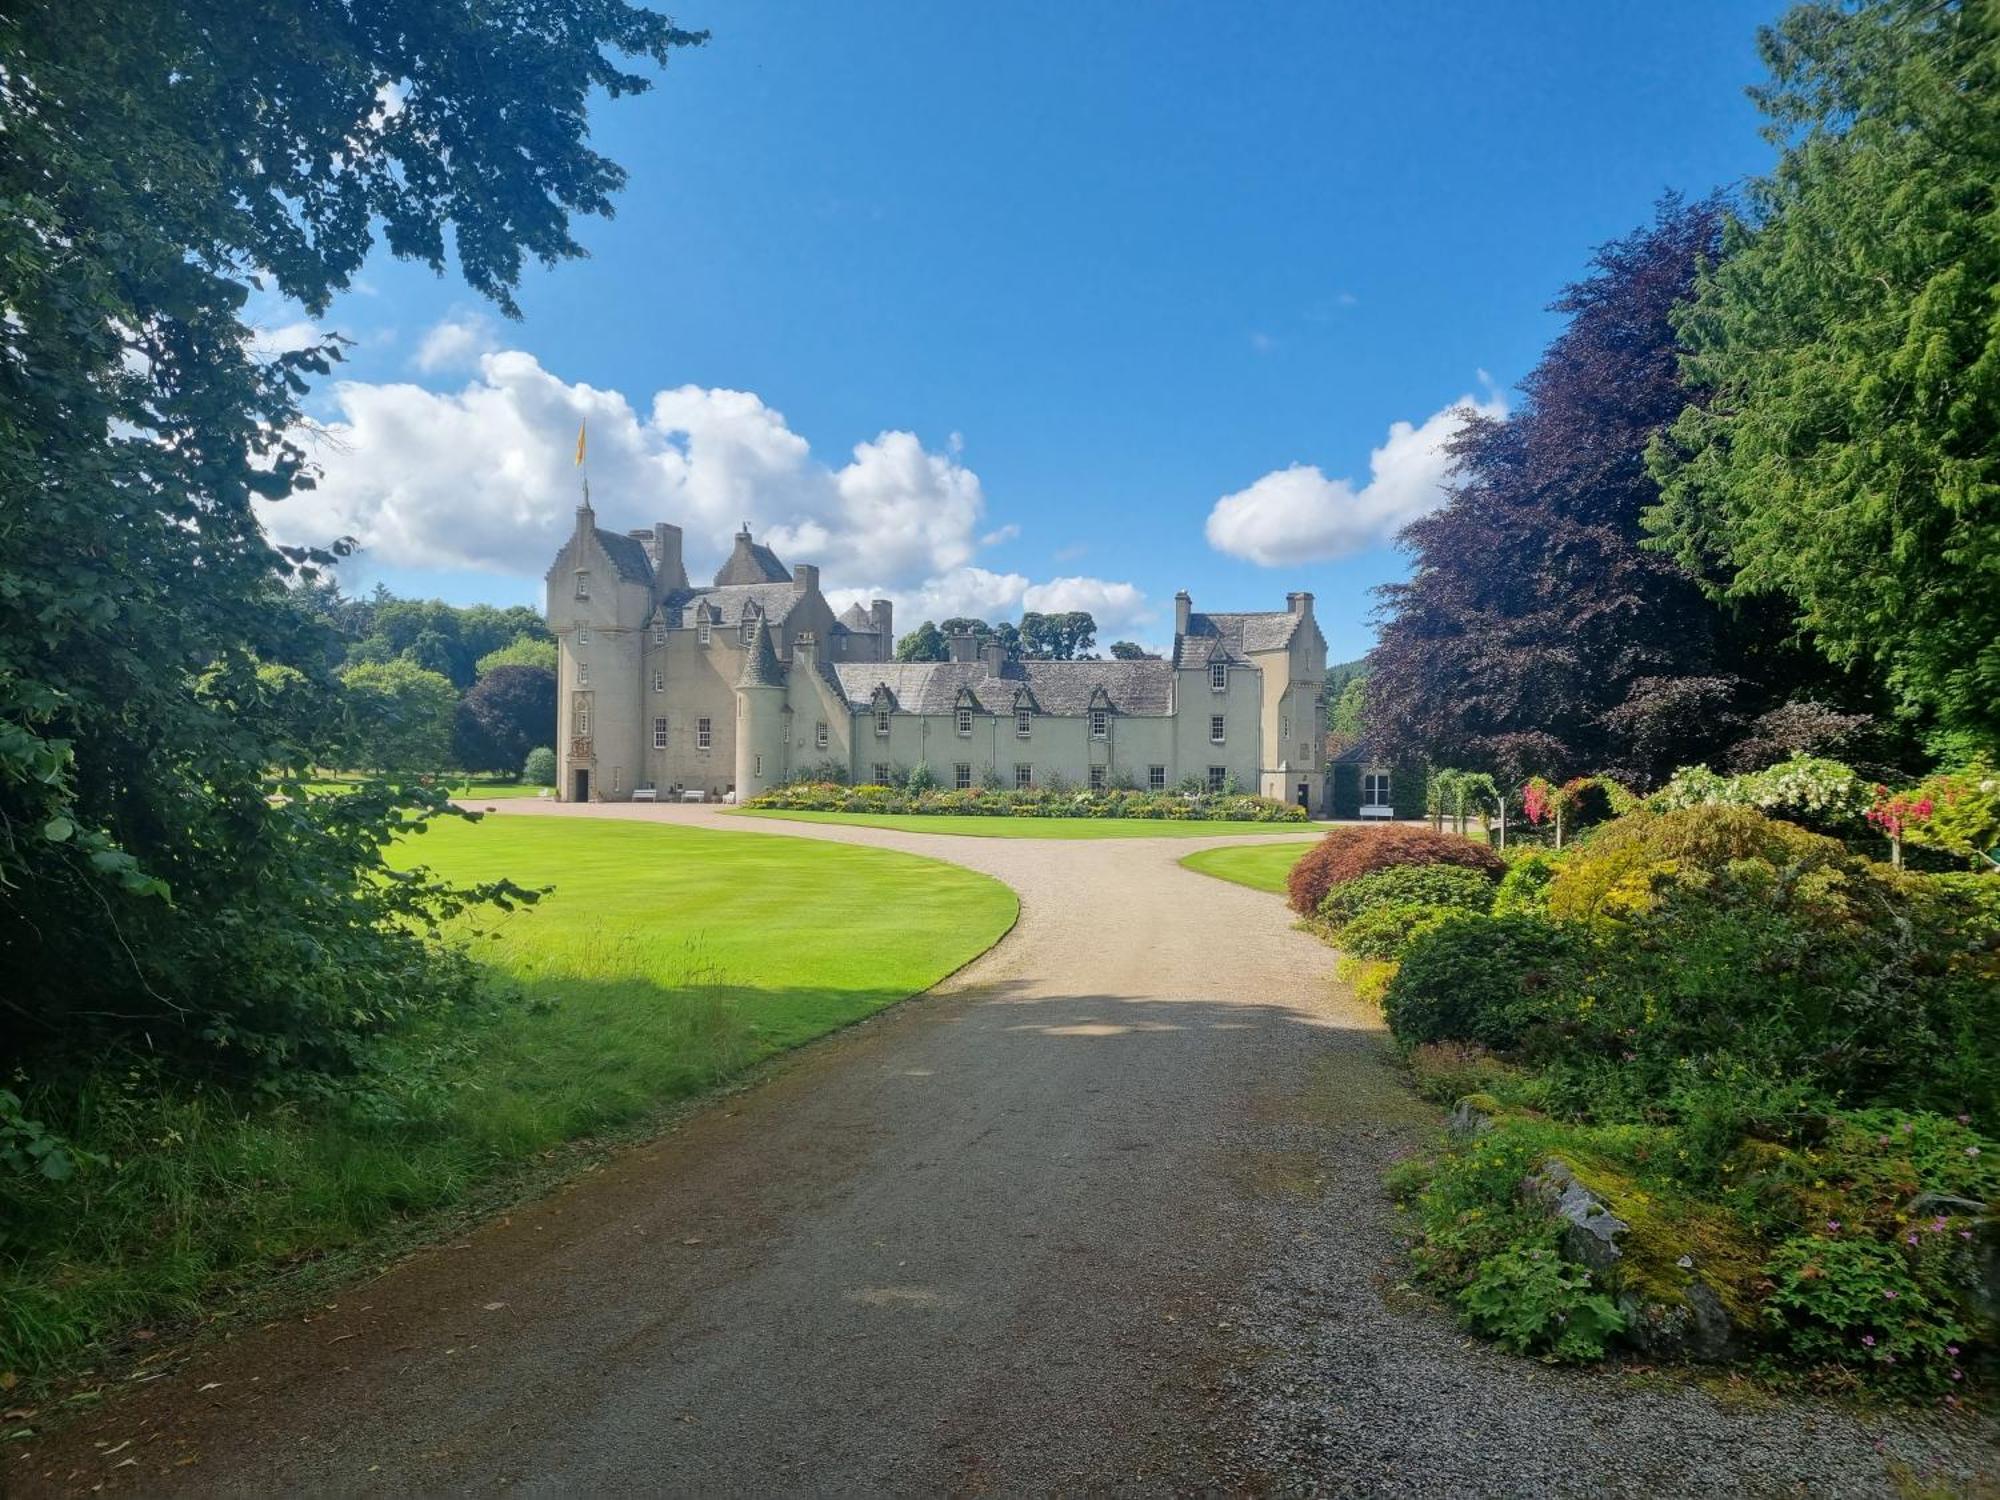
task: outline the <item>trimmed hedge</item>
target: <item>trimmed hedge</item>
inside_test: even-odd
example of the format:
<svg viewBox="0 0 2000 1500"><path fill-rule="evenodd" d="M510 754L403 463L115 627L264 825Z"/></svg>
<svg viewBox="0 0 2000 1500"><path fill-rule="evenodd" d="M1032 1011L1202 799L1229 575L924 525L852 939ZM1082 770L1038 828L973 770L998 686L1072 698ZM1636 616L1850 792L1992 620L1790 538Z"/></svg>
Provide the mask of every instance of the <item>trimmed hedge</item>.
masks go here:
<svg viewBox="0 0 2000 1500"><path fill-rule="evenodd" d="M1310 819L1304 807L1255 795L1125 791L1081 792L1044 789L996 791L976 787L963 790L914 792L880 785L849 786L830 782L807 782L778 787L744 804L756 809L884 814L1006 816L1058 818L1131 818L1170 821L1245 821L1271 823L1306 823Z"/></svg>
<svg viewBox="0 0 2000 1500"><path fill-rule="evenodd" d="M1332 830L1295 864L1287 880L1291 909L1305 917L1315 917L1332 887L1380 871L1404 865L1453 865L1475 870L1497 880L1504 869L1503 861L1488 847L1456 834L1437 832L1421 825L1346 826Z"/></svg>

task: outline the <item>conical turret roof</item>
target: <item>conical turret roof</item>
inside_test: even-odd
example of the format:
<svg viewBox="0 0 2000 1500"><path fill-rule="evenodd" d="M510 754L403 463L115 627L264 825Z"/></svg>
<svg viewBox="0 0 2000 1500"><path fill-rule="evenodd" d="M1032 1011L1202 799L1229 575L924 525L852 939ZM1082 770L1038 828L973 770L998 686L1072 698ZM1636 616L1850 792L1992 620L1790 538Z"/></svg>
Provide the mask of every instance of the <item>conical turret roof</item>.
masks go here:
<svg viewBox="0 0 2000 1500"><path fill-rule="evenodd" d="M782 687L784 683L783 671L772 645L768 628L763 618L759 617L754 622L751 639L746 649L743 666L736 685L740 688L755 687Z"/></svg>

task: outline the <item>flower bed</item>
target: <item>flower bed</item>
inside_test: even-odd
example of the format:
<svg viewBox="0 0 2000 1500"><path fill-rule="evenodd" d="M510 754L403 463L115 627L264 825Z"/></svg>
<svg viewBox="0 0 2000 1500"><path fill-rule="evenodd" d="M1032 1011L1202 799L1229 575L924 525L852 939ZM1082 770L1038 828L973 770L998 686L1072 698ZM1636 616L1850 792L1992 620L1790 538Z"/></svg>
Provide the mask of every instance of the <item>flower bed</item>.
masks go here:
<svg viewBox="0 0 2000 1500"><path fill-rule="evenodd" d="M1007 791L978 788L916 791L874 784L850 786L831 782L801 782L777 788L748 801L746 807L768 810L892 814L1065 818L1126 818L1180 821L1246 821L1268 823L1306 823L1306 810L1294 804L1254 795L1125 791L1081 792L1040 788Z"/></svg>

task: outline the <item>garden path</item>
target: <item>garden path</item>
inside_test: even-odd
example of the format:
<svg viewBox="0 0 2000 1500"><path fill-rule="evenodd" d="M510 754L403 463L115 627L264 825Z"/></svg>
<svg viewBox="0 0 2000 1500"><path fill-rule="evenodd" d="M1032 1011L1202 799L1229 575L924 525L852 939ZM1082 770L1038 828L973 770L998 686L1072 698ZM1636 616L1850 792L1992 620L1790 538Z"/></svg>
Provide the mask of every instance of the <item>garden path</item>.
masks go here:
<svg viewBox="0 0 2000 1500"><path fill-rule="evenodd" d="M1396 1284L1394 1225L1378 1174L1436 1123L1398 1080L1376 1018L1331 978L1331 953L1293 927L1279 899L1176 867L1203 839L1032 842L735 819L711 809L515 803L499 816L625 816L877 845L952 860L1006 880L1023 901L1017 930L933 993L818 1044L559 1193L393 1270L314 1315L222 1343L7 1468L0 1488L249 1494L463 1492L772 1494L1215 1490L1398 1495L1872 1494L1991 1461L1976 1434L1786 1403L1681 1381L1543 1369L1473 1342Z"/></svg>

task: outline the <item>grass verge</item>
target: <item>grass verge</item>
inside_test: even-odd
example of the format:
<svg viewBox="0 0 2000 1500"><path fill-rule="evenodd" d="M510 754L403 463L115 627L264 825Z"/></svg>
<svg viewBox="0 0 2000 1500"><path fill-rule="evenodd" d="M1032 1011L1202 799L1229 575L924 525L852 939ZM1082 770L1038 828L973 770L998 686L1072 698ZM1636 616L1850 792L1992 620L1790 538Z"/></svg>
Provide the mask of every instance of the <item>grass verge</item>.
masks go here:
<svg viewBox="0 0 2000 1500"><path fill-rule="evenodd" d="M538 797L551 790L528 782L463 777L455 778L440 776L435 782L456 798L463 800L495 800ZM304 783L306 791L315 795L348 793L362 784L362 778L354 776L331 776Z"/></svg>
<svg viewBox="0 0 2000 1500"><path fill-rule="evenodd" d="M730 815L793 821L870 827L929 834L1001 838L1078 839L1157 837L1194 838L1258 834L1303 836L1322 831L1314 824L1149 819L1145 818L1046 818L998 815L850 813L743 808L734 810Z"/></svg>
<svg viewBox="0 0 2000 1500"><path fill-rule="evenodd" d="M1196 851L1183 857L1179 864L1199 873L1265 891L1282 894L1286 889L1286 876L1310 844L1294 845L1248 845L1221 847Z"/></svg>
<svg viewBox="0 0 2000 1500"><path fill-rule="evenodd" d="M0 1181L0 1385L42 1383L146 1325L185 1322L323 1257L410 1239L409 1228L546 1178L547 1157L569 1143L637 1127L760 1061L926 989L994 943L1018 916L1015 895L1001 883L961 868L890 851L650 823L499 818L434 826L411 859L467 882L500 876L557 887L540 905L468 927L482 960L526 994L489 1020L445 1022L396 1038L372 1087L321 1100L258 1103L221 1090L166 1086L140 1072L105 1072L32 1103L45 1120L105 1162L62 1184L16 1176Z"/></svg>

